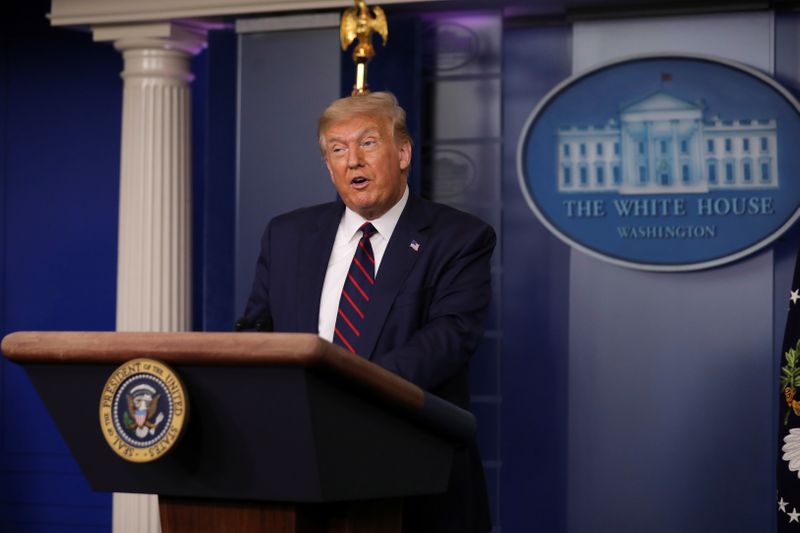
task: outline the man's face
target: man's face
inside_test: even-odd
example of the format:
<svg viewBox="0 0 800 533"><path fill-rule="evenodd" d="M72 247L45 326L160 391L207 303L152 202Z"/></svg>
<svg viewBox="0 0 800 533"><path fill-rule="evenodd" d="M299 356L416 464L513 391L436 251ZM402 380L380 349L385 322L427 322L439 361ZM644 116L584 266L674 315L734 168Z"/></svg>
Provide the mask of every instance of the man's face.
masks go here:
<svg viewBox="0 0 800 533"><path fill-rule="evenodd" d="M411 156L411 146L407 141L398 145L394 142L390 118L365 115L356 115L332 124L323 134L326 164L337 192L347 206L367 220L378 218L399 201L405 191L406 183L405 170L409 167Z"/></svg>

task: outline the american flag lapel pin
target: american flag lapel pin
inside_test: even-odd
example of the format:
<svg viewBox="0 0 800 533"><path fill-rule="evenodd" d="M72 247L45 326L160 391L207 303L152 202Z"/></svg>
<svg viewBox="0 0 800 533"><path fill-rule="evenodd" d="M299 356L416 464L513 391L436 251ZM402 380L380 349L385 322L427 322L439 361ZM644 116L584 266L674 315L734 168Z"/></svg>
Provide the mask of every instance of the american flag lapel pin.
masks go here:
<svg viewBox="0 0 800 533"><path fill-rule="evenodd" d="M414 252L418 252L420 247L420 245L416 240L412 240L409 246Z"/></svg>

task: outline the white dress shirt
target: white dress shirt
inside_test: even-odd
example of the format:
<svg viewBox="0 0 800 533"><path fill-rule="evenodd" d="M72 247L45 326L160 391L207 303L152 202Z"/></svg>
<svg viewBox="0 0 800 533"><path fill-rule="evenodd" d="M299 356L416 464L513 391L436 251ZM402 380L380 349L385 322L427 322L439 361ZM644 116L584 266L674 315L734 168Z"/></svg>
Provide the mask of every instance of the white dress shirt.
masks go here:
<svg viewBox="0 0 800 533"><path fill-rule="evenodd" d="M318 324L319 336L329 341L333 338L339 302L347 274L361 236L359 229L366 220L347 207L340 221L329 260L321 294ZM370 221L378 232L370 239L375 261L375 279L377 283L380 263L392 234L408 199L409 191L407 185L403 195L396 204L380 217Z"/></svg>

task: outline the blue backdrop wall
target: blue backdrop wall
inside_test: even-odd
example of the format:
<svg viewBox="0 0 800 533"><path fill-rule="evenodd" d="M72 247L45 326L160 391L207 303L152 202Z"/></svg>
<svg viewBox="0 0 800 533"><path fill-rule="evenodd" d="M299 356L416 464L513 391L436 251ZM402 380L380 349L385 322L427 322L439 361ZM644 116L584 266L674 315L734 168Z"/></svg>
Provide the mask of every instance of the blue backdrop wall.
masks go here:
<svg viewBox="0 0 800 533"><path fill-rule="evenodd" d="M532 106L554 86L569 76L571 29L564 24L542 27L507 28L504 37L505 72L504 99L504 127L508 141L504 144L502 184L504 243L502 294L504 326L503 336L502 387L503 408L502 425L501 521L503 525L529 523L532 531L566 532L567 455L568 347L569 248L546 230L533 216L521 193L516 173L516 139Z"/></svg>
<svg viewBox="0 0 800 533"><path fill-rule="evenodd" d="M118 195L122 94L122 57L111 45L94 43L89 32L52 28L47 20L48 0L13 4L0 51L0 304L0 334L23 330L114 330L115 324ZM0 370L0 531L111 531L111 496L91 491L24 372L18 366L1 359ZM219 290L232 292L232 261L217 261L207 269L206 253L219 256L228 246L233 213L232 135L224 135L233 118L229 106L215 105L214 135L209 135L210 96L232 95L233 78L224 74L232 54L229 36L212 37L218 42L214 85L209 83L206 52L193 59L192 113L193 159L193 322L196 328L231 329L230 321L216 317L229 314L232 301L214 297ZM209 159L209 145L218 147Z"/></svg>
<svg viewBox="0 0 800 533"><path fill-rule="evenodd" d="M791 265L798 245L797 231L790 232L767 250L725 267L680 274L647 273L608 265L554 240L535 219L522 199L515 168L516 144L526 118L542 96L560 81L596 63L637 53L676 52L711 54L747 63L771 74L773 69L792 85L796 85L796 46L785 43L797 34L796 15L759 13L582 21L564 27L529 24L506 29L504 107L505 149L504 170L504 295L502 524L517 531L531 508L533 523L543 531L589 532L748 532L774 530L777 386L777 350L785 316Z"/></svg>
<svg viewBox="0 0 800 533"><path fill-rule="evenodd" d="M115 318L117 205L121 92L121 57L111 47L94 45L88 34L52 29L45 17L48 2L13 3L10 20L4 22L0 69L0 192L1 201L0 284L0 329L4 333L17 330L112 330ZM38 532L105 531L110 530L110 495L92 493L23 371L2 359L0 371L0 531Z"/></svg>

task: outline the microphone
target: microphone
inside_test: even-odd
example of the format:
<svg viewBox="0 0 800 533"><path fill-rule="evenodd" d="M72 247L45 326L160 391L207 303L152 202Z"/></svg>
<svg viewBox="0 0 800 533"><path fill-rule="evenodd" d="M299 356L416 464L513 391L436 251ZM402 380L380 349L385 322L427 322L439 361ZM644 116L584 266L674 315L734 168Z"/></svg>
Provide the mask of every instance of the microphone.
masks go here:
<svg viewBox="0 0 800 533"><path fill-rule="evenodd" d="M273 321L271 315L265 313L254 322L250 320L245 316L241 317L235 321L234 331L238 332L247 331L270 332L273 331Z"/></svg>
<svg viewBox="0 0 800 533"><path fill-rule="evenodd" d="M253 322L250 321L244 316L237 319L234 325L234 331L239 332L253 329L254 325Z"/></svg>

